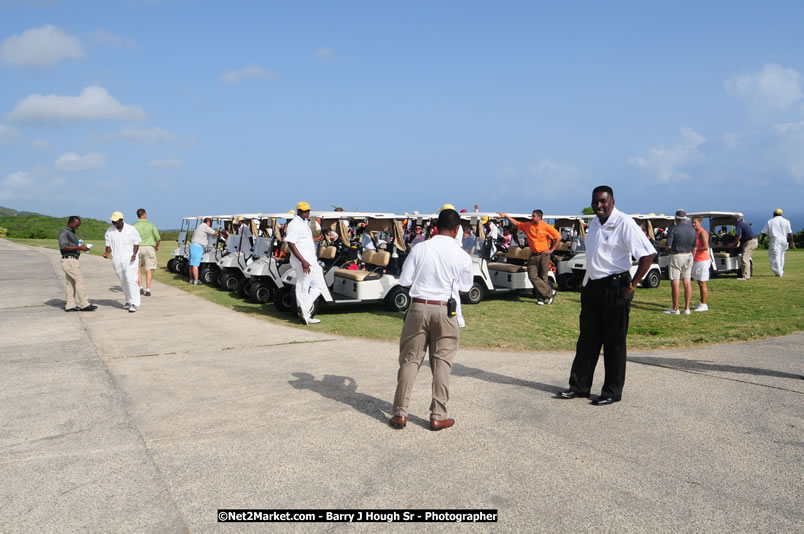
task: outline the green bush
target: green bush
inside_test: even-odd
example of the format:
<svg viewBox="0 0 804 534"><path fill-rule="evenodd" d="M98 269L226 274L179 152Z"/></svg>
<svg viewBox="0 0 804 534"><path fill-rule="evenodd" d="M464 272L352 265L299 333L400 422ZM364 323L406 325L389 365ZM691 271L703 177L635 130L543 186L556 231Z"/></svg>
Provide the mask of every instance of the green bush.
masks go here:
<svg viewBox="0 0 804 534"><path fill-rule="evenodd" d="M0 238L4 238L7 237L8 231L6 228L0 227Z"/></svg>

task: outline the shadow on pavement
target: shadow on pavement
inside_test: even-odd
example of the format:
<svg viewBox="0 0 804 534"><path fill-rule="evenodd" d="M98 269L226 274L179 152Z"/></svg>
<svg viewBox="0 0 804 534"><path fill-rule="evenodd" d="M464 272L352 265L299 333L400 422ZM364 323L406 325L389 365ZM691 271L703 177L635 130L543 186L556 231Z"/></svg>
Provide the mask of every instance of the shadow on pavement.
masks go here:
<svg viewBox="0 0 804 534"><path fill-rule="evenodd" d="M693 371L713 371L734 373L794 379L804 379L804 376L796 374L753 367L743 367L731 365L717 364L707 362L699 360L689 360L678 358L656 358L628 357L629 362L652 366Z"/></svg>
<svg viewBox="0 0 804 534"><path fill-rule="evenodd" d="M295 372L291 374L297 379L287 382L296 389L306 389L317 393L325 397L345 404L360 412L373 418L387 426L392 412L392 406L390 402L384 401L363 393L357 392L357 385L354 379L350 377L331 375L326 375L320 380L316 380L312 374L301 372ZM408 414L408 422L417 424L422 427L429 428L429 421Z"/></svg>
<svg viewBox="0 0 804 534"><path fill-rule="evenodd" d="M470 367L458 363L454 363L452 369L452 375L457 376L468 377L499 384L526 387L554 394L564 391L567 387L561 387L549 384L525 380L520 378L511 377L497 373L491 372L476 368Z"/></svg>

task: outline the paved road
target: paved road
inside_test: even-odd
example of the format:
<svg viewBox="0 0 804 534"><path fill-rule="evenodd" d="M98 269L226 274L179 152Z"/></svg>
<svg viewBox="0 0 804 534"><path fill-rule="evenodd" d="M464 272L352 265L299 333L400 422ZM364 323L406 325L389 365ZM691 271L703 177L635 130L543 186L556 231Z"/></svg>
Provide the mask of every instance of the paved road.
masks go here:
<svg viewBox="0 0 804 534"><path fill-rule="evenodd" d="M582 400L554 401L553 394L566 386L571 353L510 353L461 350L453 372L451 410L457 426L438 433L428 431L429 371L423 369L412 398L412 419L402 432L387 427L396 370L396 348L393 344L350 339L263 322L157 283L137 314L127 314L111 265L95 255L81 259L95 313L64 313L63 280L57 252L0 242L0 532L113 532L392 531L419 532L423 525L263 524L220 525L215 519L218 508L498 508L498 524L426 524L424 530L439 532L702 532L804 532L804 395L802 334L750 343L685 350L631 353L624 402L599 409Z"/></svg>

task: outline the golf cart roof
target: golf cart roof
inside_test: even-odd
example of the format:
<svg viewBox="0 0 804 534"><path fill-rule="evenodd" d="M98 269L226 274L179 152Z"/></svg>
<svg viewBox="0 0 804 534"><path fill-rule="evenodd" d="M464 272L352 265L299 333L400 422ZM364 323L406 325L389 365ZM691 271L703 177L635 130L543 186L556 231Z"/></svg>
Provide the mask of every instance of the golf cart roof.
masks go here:
<svg viewBox="0 0 804 534"><path fill-rule="evenodd" d="M387 213L365 212L348 211L311 211L311 217L325 219L361 219L373 217L378 218L390 218L399 217L395 215Z"/></svg>
<svg viewBox="0 0 804 534"><path fill-rule="evenodd" d="M692 212L687 214L688 217L698 216L704 218L727 218L731 217L735 219L743 216L743 214L739 212L713 211L707 212L701 211L703 212Z"/></svg>

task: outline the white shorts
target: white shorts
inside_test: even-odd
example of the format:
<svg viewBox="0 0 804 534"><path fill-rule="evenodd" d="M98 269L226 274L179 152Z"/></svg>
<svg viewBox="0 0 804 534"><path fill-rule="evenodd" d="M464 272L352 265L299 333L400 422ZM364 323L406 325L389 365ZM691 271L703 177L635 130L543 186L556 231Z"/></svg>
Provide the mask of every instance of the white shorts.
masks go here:
<svg viewBox="0 0 804 534"><path fill-rule="evenodd" d="M680 254L671 254L668 269L668 278L671 280L689 280L693 261L693 257L692 253L682 253Z"/></svg>
<svg viewBox="0 0 804 534"><path fill-rule="evenodd" d="M691 273L693 280L700 282L705 282L709 280L710 274L711 260L706 260L702 261L694 262L692 268Z"/></svg>

